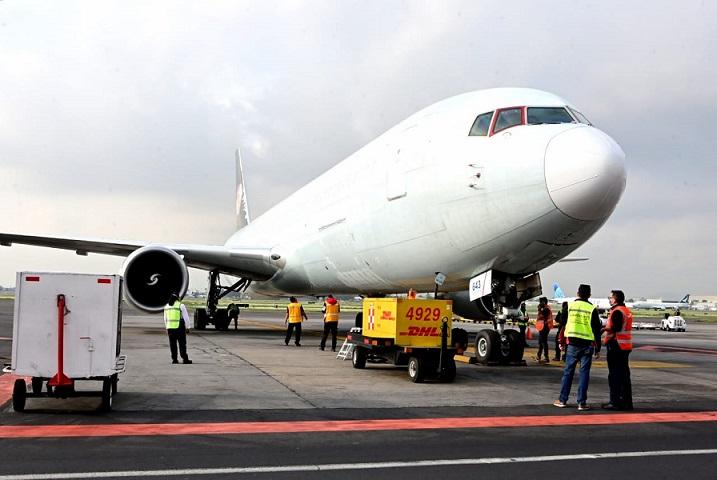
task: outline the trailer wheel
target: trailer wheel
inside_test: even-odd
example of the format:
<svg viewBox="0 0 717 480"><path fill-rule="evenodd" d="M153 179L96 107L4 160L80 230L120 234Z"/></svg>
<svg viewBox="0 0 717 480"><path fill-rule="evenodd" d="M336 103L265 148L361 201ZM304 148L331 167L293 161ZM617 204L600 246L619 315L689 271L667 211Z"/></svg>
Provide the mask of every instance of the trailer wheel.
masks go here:
<svg viewBox="0 0 717 480"><path fill-rule="evenodd" d="M454 358L449 358L451 359L447 359L443 368L439 373L439 381L443 383L450 383L454 381L456 376L456 364Z"/></svg>
<svg viewBox="0 0 717 480"><path fill-rule="evenodd" d="M14 411L19 412L23 412L25 408L27 393L27 387L26 383L24 379L16 379L14 385L13 389L12 402Z"/></svg>
<svg viewBox="0 0 717 480"><path fill-rule="evenodd" d="M365 349L355 345L352 354L352 364L354 368L360 369L364 369L366 364L367 355Z"/></svg>
<svg viewBox="0 0 717 480"><path fill-rule="evenodd" d="M194 328L197 330L205 330L207 323L207 314L206 309L202 308L195 309L194 322Z"/></svg>
<svg viewBox="0 0 717 480"><path fill-rule="evenodd" d="M43 381L44 380L40 377L33 377L31 381L31 385L33 394L38 395L42 393Z"/></svg>
<svg viewBox="0 0 717 480"><path fill-rule="evenodd" d="M409 379L414 383L419 383L423 382L425 375L425 365L423 361L418 357L413 356L409 358L408 365L408 369Z"/></svg>
<svg viewBox="0 0 717 480"><path fill-rule="evenodd" d="M103 380L101 409L103 412L107 412L111 411L112 407L112 380L108 378Z"/></svg>

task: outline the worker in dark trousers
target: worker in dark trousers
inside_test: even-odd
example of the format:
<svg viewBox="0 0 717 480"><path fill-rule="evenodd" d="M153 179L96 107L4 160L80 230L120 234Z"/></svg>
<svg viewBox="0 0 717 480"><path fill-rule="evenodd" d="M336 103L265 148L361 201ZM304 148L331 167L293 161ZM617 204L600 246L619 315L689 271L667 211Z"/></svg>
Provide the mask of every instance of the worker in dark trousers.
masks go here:
<svg viewBox="0 0 717 480"><path fill-rule="evenodd" d="M329 332L331 335L332 347L332 351L336 352L337 338L337 329L340 311L340 305L337 299L334 298L333 295L329 294L326 299L323 306L324 320L324 328L319 350L325 350L326 342Z"/></svg>
<svg viewBox="0 0 717 480"><path fill-rule="evenodd" d="M564 337L564 332L565 326L567 322L568 312L568 302L563 302L561 310L555 317L555 323L557 327L557 331L555 337L555 354L554 361L560 361L562 356L565 354L561 354L561 341Z"/></svg>
<svg viewBox="0 0 717 480"><path fill-rule="evenodd" d="M521 315L518 320L517 323L519 327L520 335L524 347L527 347L526 334L526 330L528 326L529 320L528 316L526 312L526 305L523 301L520 306ZM497 329L496 321L494 317L494 327Z"/></svg>
<svg viewBox="0 0 717 480"><path fill-rule="evenodd" d="M296 330L295 345L300 346L302 328L301 324L303 320L309 320L302 306L295 297L291 296L289 305L287 307L285 319L285 324L287 324L287 331L285 339L285 345L288 345L291 339L293 331Z"/></svg>
<svg viewBox="0 0 717 480"><path fill-rule="evenodd" d="M548 304L548 301L546 297L540 297L539 302L538 311L536 319L536 329L539 335L539 343L538 352L535 360L540 363L541 361L541 354L544 355L545 363L549 363L550 359L549 358L548 335L553 325L553 318L552 311Z"/></svg>
<svg viewBox="0 0 717 480"><path fill-rule="evenodd" d="M165 326L168 334L172 363L177 365L178 361L178 346L179 348L179 354L182 358L184 364L191 364L192 362L188 357L186 349L186 333L191 329L191 320L188 314L185 306L179 299L177 293L171 293L169 299L168 303L164 308L164 316Z"/></svg>
<svg viewBox="0 0 717 480"><path fill-rule="evenodd" d="M624 304L625 294L620 290L612 290L609 300L611 308L606 325L602 330L605 334L603 342L607 349L608 379L610 391L610 400L608 404L603 404L602 408L610 410L633 410L631 382L629 364L629 356L632 349L632 329L633 317L632 313Z"/></svg>
<svg viewBox="0 0 717 480"><path fill-rule="evenodd" d="M232 303L227 306L227 313L229 320L230 325L233 319L234 325L234 329L237 330L238 328L238 320L240 313L239 307L236 304Z"/></svg>
<svg viewBox="0 0 717 480"><path fill-rule="evenodd" d="M587 395L593 354L598 360L600 348L601 324L597 308L589 300L591 293L591 285L581 284L578 289L577 294L578 298L574 301L569 303L568 310L568 319L564 333L567 341L566 358L562 379L559 399L554 401L553 406L562 408L566 407L571 388L576 365L580 362L580 370L577 397L578 411L586 411L592 409L587 403Z"/></svg>

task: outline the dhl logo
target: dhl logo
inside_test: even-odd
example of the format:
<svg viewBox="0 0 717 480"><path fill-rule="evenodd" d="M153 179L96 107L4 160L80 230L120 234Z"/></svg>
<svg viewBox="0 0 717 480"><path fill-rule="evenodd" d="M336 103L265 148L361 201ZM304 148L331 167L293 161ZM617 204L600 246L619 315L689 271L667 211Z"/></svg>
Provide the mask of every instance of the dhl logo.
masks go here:
<svg viewBox="0 0 717 480"><path fill-rule="evenodd" d="M393 317L392 312L388 310L384 310L383 312L382 310L381 319L384 320L395 320L395 317Z"/></svg>
<svg viewBox="0 0 717 480"><path fill-rule="evenodd" d="M400 332L399 335L404 336L426 336L435 337L440 336L439 327L430 327L408 326L408 332Z"/></svg>

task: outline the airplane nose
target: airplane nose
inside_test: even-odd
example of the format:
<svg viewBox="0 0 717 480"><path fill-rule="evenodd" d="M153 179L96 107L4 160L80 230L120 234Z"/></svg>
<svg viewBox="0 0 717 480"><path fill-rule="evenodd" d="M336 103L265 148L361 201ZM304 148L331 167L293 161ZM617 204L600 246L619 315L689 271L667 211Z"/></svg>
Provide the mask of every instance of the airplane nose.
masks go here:
<svg viewBox="0 0 717 480"><path fill-rule="evenodd" d="M581 220L590 221L607 217L617 204L626 186L625 154L618 144L609 136L596 128L586 126L574 128L558 134L550 140L545 153L545 174L547 189L556 207L570 217Z"/></svg>

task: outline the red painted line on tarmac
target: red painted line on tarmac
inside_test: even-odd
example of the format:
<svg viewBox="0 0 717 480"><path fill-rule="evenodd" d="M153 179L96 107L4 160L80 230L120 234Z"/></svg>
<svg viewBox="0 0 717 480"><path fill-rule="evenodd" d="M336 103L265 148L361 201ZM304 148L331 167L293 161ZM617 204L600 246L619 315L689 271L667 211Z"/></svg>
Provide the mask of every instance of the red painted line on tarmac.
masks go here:
<svg viewBox="0 0 717 480"><path fill-rule="evenodd" d="M0 426L0 438L93 437L200 435L229 435L322 432L372 431L487 428L566 426L643 424L656 423L717 422L717 411L701 412L586 414L575 413L568 415L492 417L392 419L328 421L258 422L139 424Z"/></svg>

